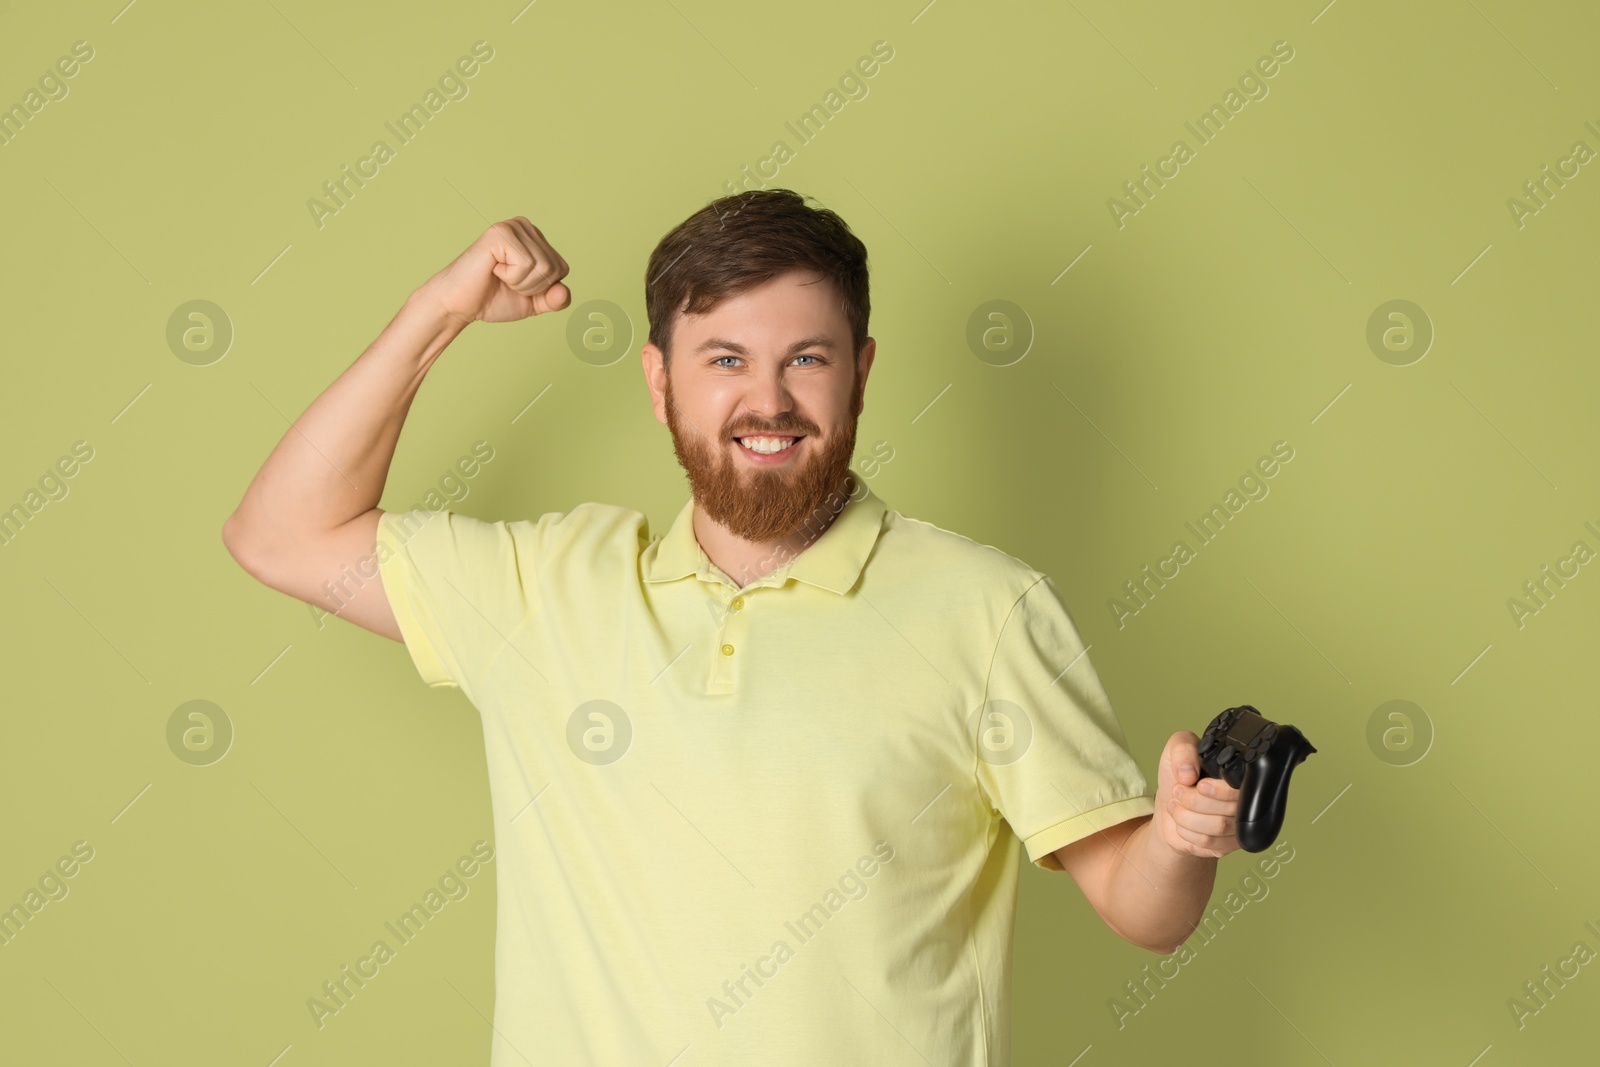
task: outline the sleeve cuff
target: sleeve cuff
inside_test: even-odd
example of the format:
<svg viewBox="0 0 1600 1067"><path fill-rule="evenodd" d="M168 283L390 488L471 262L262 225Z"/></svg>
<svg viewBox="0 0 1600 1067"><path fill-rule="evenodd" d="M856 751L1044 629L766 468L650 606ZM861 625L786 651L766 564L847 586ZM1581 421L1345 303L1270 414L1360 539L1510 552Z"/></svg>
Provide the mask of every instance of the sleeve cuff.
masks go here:
<svg viewBox="0 0 1600 1067"><path fill-rule="evenodd" d="M451 679L436 649L426 636L425 631L412 606L413 590L402 549L392 548L397 542L390 527L390 513L386 512L380 521L380 536L392 547L386 558L380 552L379 569L385 594L402 635L404 644L423 681L433 688L459 688L458 684Z"/></svg>
<svg viewBox="0 0 1600 1067"><path fill-rule="evenodd" d="M1064 871L1054 853L1058 849L1091 834L1131 819L1152 815L1154 811L1154 795L1147 793L1100 806L1058 822L1026 838L1023 843L1030 859L1036 866L1053 871Z"/></svg>

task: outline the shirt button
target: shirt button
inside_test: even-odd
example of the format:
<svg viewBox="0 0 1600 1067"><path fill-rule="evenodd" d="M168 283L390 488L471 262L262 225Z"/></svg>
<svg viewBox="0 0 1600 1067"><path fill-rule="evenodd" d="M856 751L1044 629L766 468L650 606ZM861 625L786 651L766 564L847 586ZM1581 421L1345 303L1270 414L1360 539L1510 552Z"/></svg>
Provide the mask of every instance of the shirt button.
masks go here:
<svg viewBox="0 0 1600 1067"><path fill-rule="evenodd" d="M720 649L724 655L731 656L734 651L734 647L730 644L723 644Z"/></svg>
<svg viewBox="0 0 1600 1067"><path fill-rule="evenodd" d="M732 599L730 606L732 610L737 611L741 609L744 605L744 599L741 595Z"/></svg>

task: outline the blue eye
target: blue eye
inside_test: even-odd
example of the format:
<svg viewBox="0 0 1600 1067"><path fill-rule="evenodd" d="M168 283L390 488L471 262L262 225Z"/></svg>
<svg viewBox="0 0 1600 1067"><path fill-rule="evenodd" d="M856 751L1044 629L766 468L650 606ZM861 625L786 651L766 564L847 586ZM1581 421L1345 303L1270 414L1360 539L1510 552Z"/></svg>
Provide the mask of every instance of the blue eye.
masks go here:
<svg viewBox="0 0 1600 1067"><path fill-rule="evenodd" d="M722 360L735 359L741 358L736 356L728 355L721 357L717 357L714 361L714 365L722 365ZM804 359L819 360L820 357L810 354L805 354L795 357L797 359Z"/></svg>

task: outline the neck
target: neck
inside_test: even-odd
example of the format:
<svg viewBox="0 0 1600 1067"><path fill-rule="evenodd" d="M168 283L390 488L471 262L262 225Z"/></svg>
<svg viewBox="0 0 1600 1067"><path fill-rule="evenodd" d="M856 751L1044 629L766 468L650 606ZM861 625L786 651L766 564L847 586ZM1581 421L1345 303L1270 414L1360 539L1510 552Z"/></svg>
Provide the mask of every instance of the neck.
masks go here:
<svg viewBox="0 0 1600 1067"><path fill-rule="evenodd" d="M787 564L818 539L833 524L844 509L819 508L814 519L782 538L765 542L747 540L734 534L706 515L697 501L693 509L693 533L710 560L742 589ZM848 499L850 483L847 479L838 491L839 499Z"/></svg>

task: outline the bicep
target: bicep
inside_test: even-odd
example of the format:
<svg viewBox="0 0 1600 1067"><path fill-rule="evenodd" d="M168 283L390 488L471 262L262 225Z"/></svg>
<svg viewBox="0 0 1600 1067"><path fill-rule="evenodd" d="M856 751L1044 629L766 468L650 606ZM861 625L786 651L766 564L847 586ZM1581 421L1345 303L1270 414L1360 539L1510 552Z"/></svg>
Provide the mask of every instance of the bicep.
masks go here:
<svg viewBox="0 0 1600 1067"><path fill-rule="evenodd" d="M249 559L245 569L264 584L363 628L398 641L404 641L379 574L376 540L379 521L385 512L375 507L322 535L293 538L279 544L271 553Z"/></svg>

